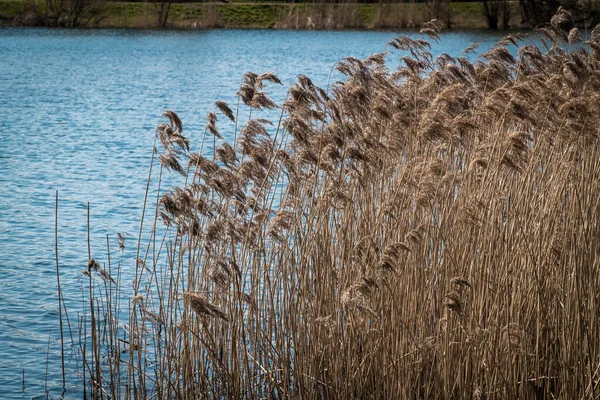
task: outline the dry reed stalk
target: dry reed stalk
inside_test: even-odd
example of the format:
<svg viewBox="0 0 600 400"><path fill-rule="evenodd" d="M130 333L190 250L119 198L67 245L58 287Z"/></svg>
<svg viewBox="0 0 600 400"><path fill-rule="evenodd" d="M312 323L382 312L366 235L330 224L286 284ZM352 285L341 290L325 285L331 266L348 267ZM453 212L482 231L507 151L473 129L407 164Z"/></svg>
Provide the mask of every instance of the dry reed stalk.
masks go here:
<svg viewBox="0 0 600 400"><path fill-rule="evenodd" d="M62 384L63 389L62 396L64 396L66 389L65 365L64 354L64 334L63 329L62 306L62 291L60 281L59 265L58 244L58 190L56 191L55 206L55 253L56 271L58 294L59 327L60 331L61 349L61 362ZM24 391L24 384L23 389Z"/></svg>

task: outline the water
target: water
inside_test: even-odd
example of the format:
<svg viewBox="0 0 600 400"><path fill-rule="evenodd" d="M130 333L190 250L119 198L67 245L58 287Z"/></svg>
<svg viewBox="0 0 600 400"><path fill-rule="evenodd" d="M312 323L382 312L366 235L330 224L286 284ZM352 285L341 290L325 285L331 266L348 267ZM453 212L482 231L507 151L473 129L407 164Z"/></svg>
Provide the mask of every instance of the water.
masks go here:
<svg viewBox="0 0 600 400"><path fill-rule="evenodd" d="M124 254L124 269L135 269L134 235L138 228L155 128L163 111L169 109L176 111L184 122L184 130L197 148L207 112L212 111L214 100L224 100L235 106L235 94L243 73L273 70L284 83L284 87L272 87L274 99L282 99L286 89L300 73L325 87L334 63L346 56L365 57L384 50L386 42L404 32L329 32L254 30L227 30L188 32L150 31L86 31L7 28L0 31L0 398L44 398L46 388L53 397L61 396L61 370L54 249L55 192L59 191L59 253L62 284L74 331L81 300L81 271L87 264L87 203L91 203L91 225L92 257L105 260L107 234L116 249L117 232L132 233ZM441 43L433 48L434 53L446 52L455 55L474 42L482 42L481 51L488 49L501 36L482 32L451 32L443 35ZM81 361L67 348L68 398L81 398Z"/></svg>

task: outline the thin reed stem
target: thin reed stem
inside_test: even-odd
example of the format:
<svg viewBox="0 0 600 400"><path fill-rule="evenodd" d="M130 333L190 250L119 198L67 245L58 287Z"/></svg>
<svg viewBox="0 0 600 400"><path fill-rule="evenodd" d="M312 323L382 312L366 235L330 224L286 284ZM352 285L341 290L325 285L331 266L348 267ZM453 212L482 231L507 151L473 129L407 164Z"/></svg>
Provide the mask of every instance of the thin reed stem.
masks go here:
<svg viewBox="0 0 600 400"><path fill-rule="evenodd" d="M61 363L62 383L63 391L62 396L63 398L66 391L65 361L64 352L64 336L63 331L62 308L61 301L62 303L62 293L60 281L59 265L58 242L58 201L59 199L58 190L56 190L55 205L55 251L56 273L57 282L58 300L59 322L60 335L61 345Z"/></svg>

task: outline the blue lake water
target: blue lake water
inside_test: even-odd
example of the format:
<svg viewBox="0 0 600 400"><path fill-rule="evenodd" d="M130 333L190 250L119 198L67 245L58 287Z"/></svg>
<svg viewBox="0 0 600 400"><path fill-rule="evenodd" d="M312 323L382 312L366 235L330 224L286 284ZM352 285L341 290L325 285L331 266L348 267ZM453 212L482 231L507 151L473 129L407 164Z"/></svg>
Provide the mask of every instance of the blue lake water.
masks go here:
<svg viewBox="0 0 600 400"><path fill-rule="evenodd" d="M326 86L334 63L347 56L362 58L386 50L388 40L401 35L417 36L415 32L335 32L248 30L184 31L109 31L0 28L0 399L44 398L47 389L50 397L60 398L62 390L55 257L55 192L59 191L58 245L62 284L74 334L77 329L77 314L81 307L82 270L87 265L87 203L91 208L92 257L105 260L107 234L112 246L116 248L117 232L128 232L132 243L139 226L155 128L163 111L168 109L176 111L183 121L184 131L198 148L207 113L214 110L214 100L225 100L233 107L237 102L235 95L244 72L274 71L285 85L279 87L271 86L274 99L282 100L287 88L299 74L308 75L317 85ZM482 51L490 48L502 35L483 32L450 32L442 35L442 41L433 47L433 54L444 52L455 55L474 42L480 42ZM68 398L81 398L81 362L71 348L70 337L67 345ZM135 270L135 249L129 245L123 255L124 272Z"/></svg>

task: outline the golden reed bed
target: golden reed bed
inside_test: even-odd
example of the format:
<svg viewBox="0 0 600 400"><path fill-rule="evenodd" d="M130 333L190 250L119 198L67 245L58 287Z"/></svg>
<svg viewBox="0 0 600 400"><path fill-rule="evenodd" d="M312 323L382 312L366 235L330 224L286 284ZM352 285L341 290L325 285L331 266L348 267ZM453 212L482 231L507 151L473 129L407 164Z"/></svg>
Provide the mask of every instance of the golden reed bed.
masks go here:
<svg viewBox="0 0 600 400"><path fill-rule="evenodd" d="M92 314L86 319L83 382L90 398L116 398L433 399L600 398L600 146L600 29L595 29L583 43L567 12L561 11L531 38L512 33L475 62L445 54L433 59L427 40L402 37L389 42L386 52L361 60L347 57L335 66L346 78L322 90L302 75L289 90L278 121L263 120L264 109L276 109L264 86L281 83L273 73L244 75L237 107L215 102L215 112L209 114L203 143L212 142L218 149L208 157L202 148L191 150L177 114L165 112L165 123L157 127L158 163L150 170L149 183L170 170L187 176L185 185L166 191L149 184L144 213L155 214L154 228L138 240L137 276L130 298L117 282L119 264L108 271L93 259L87 271ZM438 41L439 24L434 21L423 26L422 35ZM218 122L227 121L235 139L230 143L223 141ZM402 60L399 69L389 70L385 59Z"/></svg>

